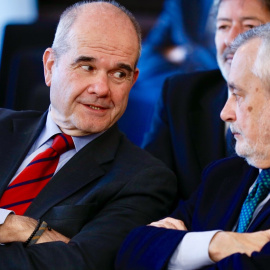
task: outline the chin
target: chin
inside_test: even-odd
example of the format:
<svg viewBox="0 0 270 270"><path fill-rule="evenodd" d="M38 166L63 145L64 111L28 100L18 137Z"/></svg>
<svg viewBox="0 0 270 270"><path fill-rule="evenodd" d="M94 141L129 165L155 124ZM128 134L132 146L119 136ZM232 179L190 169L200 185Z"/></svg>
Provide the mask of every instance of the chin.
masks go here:
<svg viewBox="0 0 270 270"><path fill-rule="evenodd" d="M236 151L237 155L241 157L245 158L245 159L249 165L250 165L257 168L264 168L266 163L268 163L269 162L267 153L264 151L256 151L256 149L249 147L248 151L247 152L247 148L239 150L237 148Z"/></svg>

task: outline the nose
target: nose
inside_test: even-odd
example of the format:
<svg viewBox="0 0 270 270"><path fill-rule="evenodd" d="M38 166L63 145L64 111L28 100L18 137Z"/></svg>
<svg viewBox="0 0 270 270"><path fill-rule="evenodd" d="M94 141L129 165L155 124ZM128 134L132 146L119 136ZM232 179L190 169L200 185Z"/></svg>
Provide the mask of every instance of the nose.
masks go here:
<svg viewBox="0 0 270 270"><path fill-rule="evenodd" d="M225 37L224 41L227 47L230 46L230 45L235 38L241 33L243 32L241 28L239 26L235 25L233 25L230 29L230 30L227 34L226 39Z"/></svg>
<svg viewBox="0 0 270 270"><path fill-rule="evenodd" d="M100 72L100 74L91 79L91 82L88 88L88 92L91 94L94 94L99 97L106 97L110 94L110 90L108 77L106 73L105 74L101 74Z"/></svg>
<svg viewBox="0 0 270 270"><path fill-rule="evenodd" d="M236 120L236 116L235 111L233 105L233 96L230 96L227 101L222 110L220 114L221 119L226 122L230 122L230 123L235 121Z"/></svg>

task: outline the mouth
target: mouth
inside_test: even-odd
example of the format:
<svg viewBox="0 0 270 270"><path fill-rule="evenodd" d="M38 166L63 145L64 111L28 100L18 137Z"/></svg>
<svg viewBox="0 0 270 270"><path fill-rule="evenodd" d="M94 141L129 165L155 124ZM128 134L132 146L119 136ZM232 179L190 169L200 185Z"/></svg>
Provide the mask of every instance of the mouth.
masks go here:
<svg viewBox="0 0 270 270"><path fill-rule="evenodd" d="M88 109L90 111L99 113L104 112L108 109L108 106L101 106L96 104L92 104L82 103L82 105Z"/></svg>
<svg viewBox="0 0 270 270"><path fill-rule="evenodd" d="M239 132L235 130L231 129L232 136L233 135L236 139L237 136L241 135L240 132Z"/></svg>
<svg viewBox="0 0 270 270"><path fill-rule="evenodd" d="M105 108L101 107L100 107L92 105L87 105L92 109L97 110L101 110Z"/></svg>

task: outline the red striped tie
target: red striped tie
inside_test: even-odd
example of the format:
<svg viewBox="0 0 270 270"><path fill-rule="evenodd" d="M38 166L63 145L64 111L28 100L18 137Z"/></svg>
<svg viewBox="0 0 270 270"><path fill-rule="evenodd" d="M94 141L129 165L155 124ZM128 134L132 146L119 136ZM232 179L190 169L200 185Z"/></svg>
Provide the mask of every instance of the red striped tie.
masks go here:
<svg viewBox="0 0 270 270"><path fill-rule="evenodd" d="M4 193L0 201L0 208L3 208L13 210L18 215L23 215L31 203L34 199L39 193L42 189L49 181L52 177L57 167L60 155L69 150L74 148L74 144L72 139L69 135L63 134L59 134L55 136L53 141L52 146L37 155L28 165L14 180L7 188Z"/></svg>

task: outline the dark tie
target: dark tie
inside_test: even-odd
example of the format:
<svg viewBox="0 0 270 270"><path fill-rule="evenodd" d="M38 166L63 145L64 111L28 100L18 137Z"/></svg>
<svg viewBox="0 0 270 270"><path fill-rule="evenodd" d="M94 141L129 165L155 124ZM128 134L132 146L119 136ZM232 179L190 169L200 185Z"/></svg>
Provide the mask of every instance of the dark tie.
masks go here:
<svg viewBox="0 0 270 270"><path fill-rule="evenodd" d="M262 170L258 177L257 181L252 190L248 195L243 205L241 210L237 232L245 232L247 229L252 219L253 214L258 205L264 200L269 193L270 191L270 169L266 169Z"/></svg>
<svg viewBox="0 0 270 270"><path fill-rule="evenodd" d="M69 135L63 134L59 134L55 136L53 141L52 146L48 148L44 151L38 154L27 166L14 180L7 188L4 193L0 201L0 208L3 208L13 210L18 215L23 215L31 203L43 188L47 184L54 174L57 167L59 161L60 155L69 150L74 148L74 144L72 139Z"/></svg>

